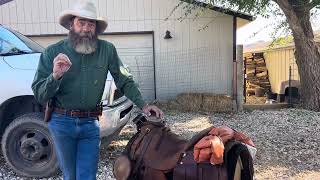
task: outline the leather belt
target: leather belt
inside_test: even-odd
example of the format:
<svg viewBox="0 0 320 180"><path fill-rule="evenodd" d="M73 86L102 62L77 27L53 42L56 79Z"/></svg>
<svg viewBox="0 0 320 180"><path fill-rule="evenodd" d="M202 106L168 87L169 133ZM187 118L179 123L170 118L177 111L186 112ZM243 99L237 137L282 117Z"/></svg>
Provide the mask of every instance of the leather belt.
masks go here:
<svg viewBox="0 0 320 180"><path fill-rule="evenodd" d="M101 115L102 115L102 111L97 109L95 110L88 111L82 110L69 110L61 108L59 108L55 107L53 111L59 114L66 115L72 117L84 117L82 118L89 117L97 117Z"/></svg>

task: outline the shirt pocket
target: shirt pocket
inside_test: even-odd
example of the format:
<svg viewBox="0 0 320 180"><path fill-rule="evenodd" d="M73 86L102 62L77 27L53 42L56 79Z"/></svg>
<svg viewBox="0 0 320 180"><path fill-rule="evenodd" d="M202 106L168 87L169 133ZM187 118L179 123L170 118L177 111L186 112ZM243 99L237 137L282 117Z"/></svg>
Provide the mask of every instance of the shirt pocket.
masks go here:
<svg viewBox="0 0 320 180"><path fill-rule="evenodd" d="M104 83L106 80L107 76L108 68L106 64L96 64L92 66L91 67L89 74L89 77L92 76L93 84L95 86L99 86L99 84L104 84Z"/></svg>

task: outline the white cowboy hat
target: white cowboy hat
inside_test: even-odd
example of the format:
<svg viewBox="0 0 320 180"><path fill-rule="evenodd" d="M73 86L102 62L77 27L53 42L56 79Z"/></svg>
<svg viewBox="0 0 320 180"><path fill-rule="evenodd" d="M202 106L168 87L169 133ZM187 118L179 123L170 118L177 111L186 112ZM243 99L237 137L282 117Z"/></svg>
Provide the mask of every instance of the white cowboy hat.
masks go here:
<svg viewBox="0 0 320 180"><path fill-rule="evenodd" d="M87 1L78 1L72 9L68 9L62 12L59 17L59 24L66 28L66 29L70 30L70 22L73 17L80 17L93 20L96 20L97 24L96 28L97 33L101 33L104 32L108 25L106 20L105 20L101 17L97 17L97 13L95 5L91 2Z"/></svg>

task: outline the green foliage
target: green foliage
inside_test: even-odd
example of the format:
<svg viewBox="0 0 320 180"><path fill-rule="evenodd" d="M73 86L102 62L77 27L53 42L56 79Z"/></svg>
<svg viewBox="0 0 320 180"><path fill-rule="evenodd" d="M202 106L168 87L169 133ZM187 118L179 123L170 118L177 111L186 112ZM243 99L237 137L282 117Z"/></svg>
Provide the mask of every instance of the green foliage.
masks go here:
<svg viewBox="0 0 320 180"><path fill-rule="evenodd" d="M274 31L269 35L275 40L281 36L288 36L291 32L286 18L283 13L283 12L275 2L276 0L182 0L174 8L170 14L169 17L179 8L183 8L184 12L183 16L179 17L178 20L182 21L192 15L192 19L194 20L200 17L204 13L206 9L216 6L244 13L248 13L254 16L261 16L265 18L273 17L275 21L271 24L266 24L266 26L273 27ZM317 19L312 17L319 17L320 13L320 0L289 0L290 5L294 8L304 10L307 14L309 11L312 20L317 23ZM199 31L207 28L210 23L215 20L212 20L207 24L200 28ZM201 4L201 6L198 5Z"/></svg>
<svg viewBox="0 0 320 180"><path fill-rule="evenodd" d="M282 46L288 45L289 44L293 42L293 37L294 36L290 35L289 36L277 38L272 41L272 43L267 47L272 48Z"/></svg>
<svg viewBox="0 0 320 180"><path fill-rule="evenodd" d="M190 5L188 6L196 5L202 2L206 3L207 4L206 8L211 8L209 7L217 6L222 7L226 9L231 9L237 11L253 14L251 15L264 14L266 13L266 10L270 3L270 0L206 0L202 1L192 0L183 0L183 2L186 2Z"/></svg>

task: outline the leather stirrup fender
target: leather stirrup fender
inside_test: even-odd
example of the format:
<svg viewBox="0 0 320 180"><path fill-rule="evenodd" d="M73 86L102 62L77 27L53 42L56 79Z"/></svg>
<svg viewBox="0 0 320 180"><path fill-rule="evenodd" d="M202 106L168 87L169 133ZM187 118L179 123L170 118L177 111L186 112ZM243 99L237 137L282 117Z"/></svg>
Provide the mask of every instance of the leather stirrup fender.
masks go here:
<svg viewBox="0 0 320 180"><path fill-rule="evenodd" d="M127 180L131 172L131 163L129 159L126 155L122 155L116 159L113 166L113 173L116 179L117 180Z"/></svg>

